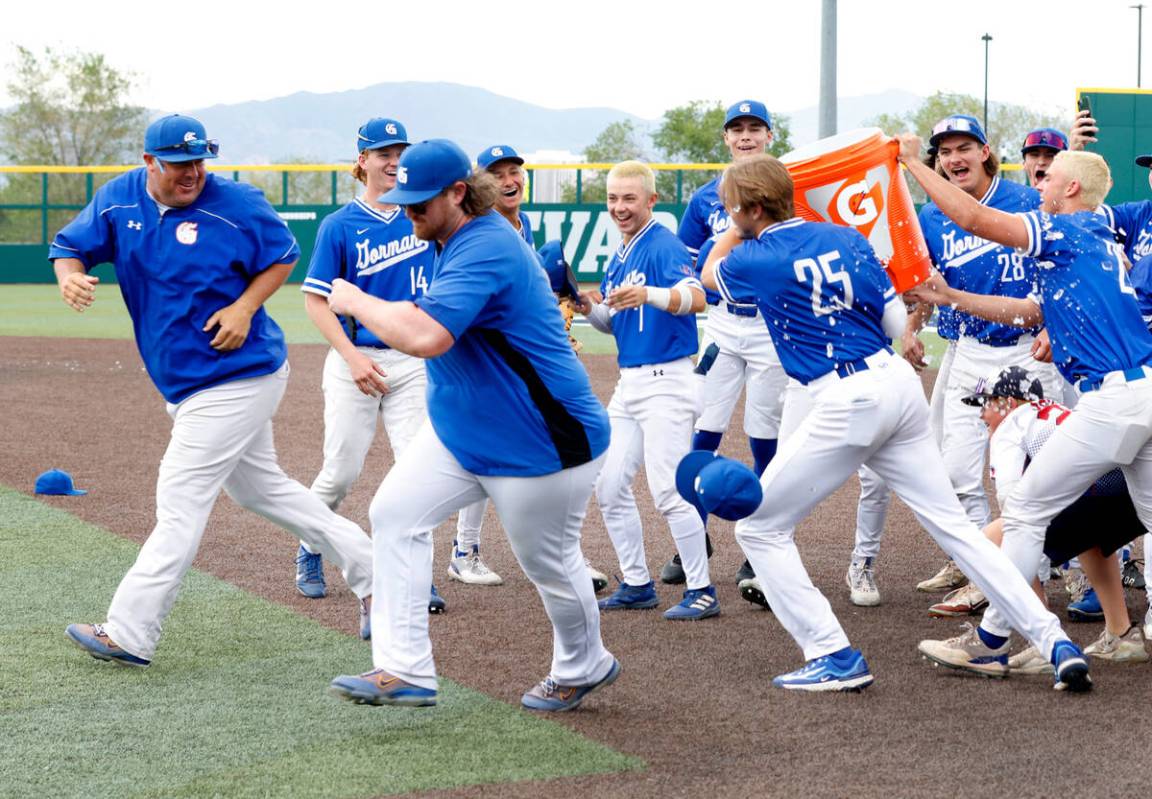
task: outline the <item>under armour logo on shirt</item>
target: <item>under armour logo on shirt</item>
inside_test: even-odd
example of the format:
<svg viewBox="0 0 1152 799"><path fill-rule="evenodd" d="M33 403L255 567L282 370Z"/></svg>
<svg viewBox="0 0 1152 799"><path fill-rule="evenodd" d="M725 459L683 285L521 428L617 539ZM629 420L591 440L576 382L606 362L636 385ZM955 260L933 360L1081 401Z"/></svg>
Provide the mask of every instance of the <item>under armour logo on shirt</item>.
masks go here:
<svg viewBox="0 0 1152 799"><path fill-rule="evenodd" d="M142 230L142 223L138 221L134 220L127 221L127 228L134 230Z"/></svg>

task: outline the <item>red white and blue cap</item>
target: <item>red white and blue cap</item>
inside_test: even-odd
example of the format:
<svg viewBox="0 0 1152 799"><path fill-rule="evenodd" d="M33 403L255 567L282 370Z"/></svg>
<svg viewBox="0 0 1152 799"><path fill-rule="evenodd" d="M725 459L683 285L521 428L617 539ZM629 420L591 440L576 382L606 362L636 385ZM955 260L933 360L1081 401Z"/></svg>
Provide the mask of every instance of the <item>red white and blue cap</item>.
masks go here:
<svg viewBox="0 0 1152 799"><path fill-rule="evenodd" d="M387 118L373 118L362 125L358 131L357 140L358 151L379 149L398 144L408 145L407 134L404 125L395 119Z"/></svg>
<svg viewBox="0 0 1152 799"><path fill-rule="evenodd" d="M1067 137L1063 132L1053 128L1038 128L1029 132L1026 136L1020 153L1025 154L1031 151L1044 148L1059 151L1067 150L1069 146Z"/></svg>
<svg viewBox="0 0 1152 799"><path fill-rule="evenodd" d="M505 145L493 145L482 151L477 157L477 163L481 168L486 169L497 163L504 161L511 161L518 164L523 165L525 162L511 146Z"/></svg>
<svg viewBox="0 0 1152 799"><path fill-rule="evenodd" d="M681 496L700 510L734 522L750 515L761 505L763 494L759 479L749 467L742 463L705 450L695 450L685 455L678 465L675 476L676 487Z"/></svg>
<svg viewBox="0 0 1152 799"><path fill-rule="evenodd" d="M400 158L397 169L397 182L395 187L379 197L379 202L387 204L412 205L432 199L457 181L468 179L472 172L471 160L458 145L448 139L430 139L412 145L405 149Z"/></svg>
<svg viewBox="0 0 1152 799"><path fill-rule="evenodd" d="M725 130L735 120L745 117L756 119L762 122L770 129L772 128L770 115L765 105L759 101L751 100L743 100L734 104L727 109L724 124Z"/></svg>
<svg viewBox="0 0 1152 799"><path fill-rule="evenodd" d="M978 120L974 116L958 114L949 116L937 122L933 129L929 142L930 148L937 148L941 138L950 135L964 135L972 137L982 145L987 145L987 138Z"/></svg>
<svg viewBox="0 0 1152 799"><path fill-rule="evenodd" d="M160 118L151 123L145 131L144 152L157 158L162 161L176 163L218 157L219 141L207 139L204 125L199 121L191 117L178 114L172 114Z"/></svg>
<svg viewBox="0 0 1152 799"><path fill-rule="evenodd" d="M1044 390L1041 381L1021 366L1012 366L978 379L972 393L960 399L963 403L973 406L982 406L989 398L1011 398L1030 402L1044 399Z"/></svg>

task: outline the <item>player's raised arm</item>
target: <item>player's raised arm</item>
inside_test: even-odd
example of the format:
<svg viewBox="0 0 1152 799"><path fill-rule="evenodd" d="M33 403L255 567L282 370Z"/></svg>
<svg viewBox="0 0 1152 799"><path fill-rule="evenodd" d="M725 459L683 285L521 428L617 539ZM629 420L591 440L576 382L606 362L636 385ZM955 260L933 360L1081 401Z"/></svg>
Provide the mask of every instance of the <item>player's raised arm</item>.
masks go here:
<svg viewBox="0 0 1152 799"><path fill-rule="evenodd" d="M716 268L720 261L731 252L733 248L739 244L742 239L739 229L732 227L718 237L701 270L701 281L705 287L714 290L718 290L716 279Z"/></svg>
<svg viewBox="0 0 1152 799"><path fill-rule="evenodd" d="M905 293L906 297L937 305L948 305L959 311L997 323L1019 327L1031 327L1043 322L1043 313L1039 305L1031 299L977 294L956 289L948 285L939 273L934 273L928 280Z"/></svg>
<svg viewBox="0 0 1152 799"><path fill-rule="evenodd" d="M928 196L944 214L965 230L988 240L1012 247L1023 248L1029 245L1028 231L1023 218L985 206L938 174L920 160L922 143L919 137L909 132L899 136L900 146L899 159L924 189Z"/></svg>

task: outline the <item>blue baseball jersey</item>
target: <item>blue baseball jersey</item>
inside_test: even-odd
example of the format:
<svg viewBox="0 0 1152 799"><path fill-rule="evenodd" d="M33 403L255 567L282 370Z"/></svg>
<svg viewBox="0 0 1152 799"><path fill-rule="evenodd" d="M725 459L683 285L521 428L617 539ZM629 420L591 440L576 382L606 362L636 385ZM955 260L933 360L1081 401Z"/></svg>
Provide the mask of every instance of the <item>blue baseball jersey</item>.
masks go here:
<svg viewBox="0 0 1152 799"><path fill-rule="evenodd" d="M808 222L796 218L767 227L755 240L746 240L734 248L717 266L716 279L721 296L728 302L753 297L761 310L784 369L789 376L805 384L841 367L889 347L889 340L882 327L883 307L895 294L889 278L867 240L856 229L827 223Z"/></svg>
<svg viewBox="0 0 1152 799"><path fill-rule="evenodd" d="M560 311L536 254L495 211L468 222L451 237L438 255L433 280L416 304L447 329L456 340L450 350L427 362L429 416L439 438L465 469L475 474L529 477L548 474L591 461L607 449L609 438L608 417L592 390L589 378L567 340Z"/></svg>
<svg viewBox="0 0 1152 799"><path fill-rule="evenodd" d="M1109 372L1137 367L1152 362L1152 336L1144 324L1127 279L1120 248L1104 218L1090 211L1056 215L1034 211L1020 215L1026 224L1029 240L1025 253L1036 258L1039 267L1036 300L1042 305L1045 323L1051 334L1053 361L1066 380L1073 383L1082 379L1098 379Z"/></svg>
<svg viewBox="0 0 1152 799"><path fill-rule="evenodd" d="M201 330L213 314L236 301L257 275L274 265L295 263L301 253L292 234L257 188L208 174L201 195L189 206L162 210L146 191L146 169L140 168L121 175L100 188L86 208L56 235L49 249L49 259L76 258L89 270L104 262L113 262L123 299L132 320L137 345L151 380L169 403L177 403L199 391L225 382L268 374L278 370L287 357L283 333L262 307L253 315L248 336L239 349L220 353L209 345L216 331Z"/></svg>
<svg viewBox="0 0 1152 799"><path fill-rule="evenodd" d="M692 257L677 236L652 218L626 243L621 243L609 261L599 290L606 298L615 288L633 285L669 288L682 283L703 290L695 274ZM677 315L646 305L637 307L619 311L612 316L612 331L617 343L619 367L630 367L667 362L694 355L698 348L698 341L695 314Z"/></svg>
<svg viewBox="0 0 1152 799"><path fill-rule="evenodd" d="M932 202L922 208L919 219L932 260L950 286L978 294L1023 298L1031 293L1036 277L1035 260L1023 256L1013 249L968 233L955 224ZM938 315L938 332L942 337L950 339L967 336L993 346L1006 346L1016 343L1022 333L1037 333L1038 327L1025 331L1020 328L991 322L941 306ZM1001 179L996 176L980 203L1010 213L1031 211L1040 207L1039 193L1030 187Z"/></svg>
<svg viewBox="0 0 1152 799"><path fill-rule="evenodd" d="M1130 263L1135 266L1152 252L1152 201L1145 200L1125 203L1113 206L1103 205L1097 211L1105 218L1115 234L1117 239L1123 246Z"/></svg>
<svg viewBox="0 0 1152 799"><path fill-rule="evenodd" d="M388 301L413 301L424 292L432 275L435 253L429 242L419 239L402 209L381 210L357 199L325 218L319 229L307 275L302 286L302 291L326 297L330 295L333 281L338 278L351 282L370 295ZM387 347L377 336L350 316L341 316L340 320L350 340L356 345L382 348Z"/></svg>
<svg viewBox="0 0 1152 799"><path fill-rule="evenodd" d="M691 197L679 224L677 235L687 248L693 257L698 257L700 251L706 241L728 229L731 223L729 216L718 194L720 179L719 176L696 190Z"/></svg>

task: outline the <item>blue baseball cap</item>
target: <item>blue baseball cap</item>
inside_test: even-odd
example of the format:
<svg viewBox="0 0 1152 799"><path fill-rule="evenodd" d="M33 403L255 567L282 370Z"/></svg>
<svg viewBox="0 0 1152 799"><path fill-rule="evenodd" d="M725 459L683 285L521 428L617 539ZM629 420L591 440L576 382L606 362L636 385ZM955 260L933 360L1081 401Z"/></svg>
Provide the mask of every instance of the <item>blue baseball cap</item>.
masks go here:
<svg viewBox="0 0 1152 799"><path fill-rule="evenodd" d="M1069 146L1067 137L1063 132L1053 128L1038 128L1031 131L1026 135L1021 151L1022 155L1036 149L1044 148L1059 151L1067 150Z"/></svg>
<svg viewBox="0 0 1152 799"><path fill-rule="evenodd" d="M176 114L172 114L156 120L149 125L145 132L144 152L166 162L176 163L218 157L219 141L208 139L203 124L192 117Z"/></svg>
<svg viewBox="0 0 1152 799"><path fill-rule="evenodd" d="M448 139L430 139L409 146L400 157L397 172L397 182L395 187L379 197L378 201L385 204L406 205L420 203L433 198L457 181L468 179L472 172L471 161L458 145Z"/></svg>
<svg viewBox="0 0 1152 799"><path fill-rule="evenodd" d="M727 520L734 521L744 518L755 512L762 502L763 494L759 479L751 469L742 463L705 450L695 450L686 454L677 467L675 478L676 487L681 496L703 512L710 513Z"/></svg>
<svg viewBox="0 0 1152 799"><path fill-rule="evenodd" d="M549 278L552 291L563 297L579 298L579 287L571 267L564 256L561 239L554 239L545 243L537 253L539 259Z"/></svg>
<svg viewBox="0 0 1152 799"><path fill-rule="evenodd" d="M409 145L406 129L403 124L396 120L388 118L372 118L358 129L357 142L358 151L362 152L366 150L380 149L397 144Z"/></svg>
<svg viewBox="0 0 1152 799"><path fill-rule="evenodd" d="M949 116L937 122L933 129L929 142L930 148L938 148L939 140L948 135L966 135L972 137L982 145L987 145L987 139L979 122L974 116L958 114Z"/></svg>
<svg viewBox="0 0 1152 799"><path fill-rule="evenodd" d="M480 167L486 169L499 162L504 161L511 161L518 164L523 165L525 162L511 146L505 145L495 145L485 149L477 157L477 162Z"/></svg>
<svg viewBox="0 0 1152 799"><path fill-rule="evenodd" d="M88 494L87 490L75 488L73 479L69 473L56 469L52 469L41 474L37 477L35 485L35 493L45 495L65 495L74 496Z"/></svg>
<svg viewBox="0 0 1152 799"><path fill-rule="evenodd" d="M727 109L724 125L725 130L734 120L744 117L754 118L762 122L770 129L772 128L770 116L766 107L763 103L752 100L741 100Z"/></svg>

